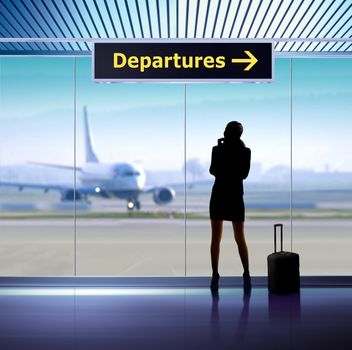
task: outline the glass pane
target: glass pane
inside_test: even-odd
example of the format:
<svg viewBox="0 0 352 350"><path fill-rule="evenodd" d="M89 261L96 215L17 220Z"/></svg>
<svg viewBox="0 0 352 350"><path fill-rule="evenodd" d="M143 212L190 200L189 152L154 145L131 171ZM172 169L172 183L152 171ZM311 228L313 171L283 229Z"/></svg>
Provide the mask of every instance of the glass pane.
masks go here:
<svg viewBox="0 0 352 350"><path fill-rule="evenodd" d="M209 248L211 236L209 213L209 203L214 177L209 174L209 170L212 148L222 136L226 125L229 121L236 120L242 123L244 128L242 139L252 152L251 170L248 177L244 182L244 199L246 210L245 233L249 250L250 270L253 275L267 275L266 257L273 251L273 223L280 222L285 224L285 248L290 242L289 219L290 195L290 72L288 59L277 59L275 63L275 81L269 84L237 84L189 85L187 96L187 204L186 208L187 216L186 230L187 234L187 275L207 275L211 273ZM231 222L225 221L220 256L220 275L241 275L243 271L233 236Z"/></svg>
<svg viewBox="0 0 352 350"><path fill-rule="evenodd" d="M293 201L294 205L293 220L294 244L293 249L301 254L301 273L305 275L349 275L352 270L351 250L352 180L352 140L351 136L352 124L351 114L352 106L351 102L352 94L352 60L347 58L326 59L293 59Z"/></svg>
<svg viewBox="0 0 352 350"><path fill-rule="evenodd" d="M183 172L184 150L184 86L179 84L97 84L92 82L91 73L91 59L79 58L77 63L77 160L81 167L78 177L82 208L77 215L77 242L78 260L77 271L79 275L157 276L164 275L183 275L185 270L184 261L184 177ZM90 136L89 142L84 121L85 112Z"/></svg>
<svg viewBox="0 0 352 350"><path fill-rule="evenodd" d="M73 201L61 202L62 195L73 191L73 85L74 79L73 58L0 58L1 68L0 81L1 85L0 146L0 220L1 224L0 241L0 275L32 275L72 275L73 271L74 234Z"/></svg>

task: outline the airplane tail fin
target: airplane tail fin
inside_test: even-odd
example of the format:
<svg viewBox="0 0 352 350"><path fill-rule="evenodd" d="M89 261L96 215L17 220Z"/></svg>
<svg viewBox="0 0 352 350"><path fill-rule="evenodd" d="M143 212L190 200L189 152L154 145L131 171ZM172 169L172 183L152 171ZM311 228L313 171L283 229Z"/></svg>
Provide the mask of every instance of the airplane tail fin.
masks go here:
<svg viewBox="0 0 352 350"><path fill-rule="evenodd" d="M91 141L89 126L88 122L87 109L84 105L83 113L84 115L84 128L85 142L86 162L89 163L99 163L99 161L93 150L92 144Z"/></svg>

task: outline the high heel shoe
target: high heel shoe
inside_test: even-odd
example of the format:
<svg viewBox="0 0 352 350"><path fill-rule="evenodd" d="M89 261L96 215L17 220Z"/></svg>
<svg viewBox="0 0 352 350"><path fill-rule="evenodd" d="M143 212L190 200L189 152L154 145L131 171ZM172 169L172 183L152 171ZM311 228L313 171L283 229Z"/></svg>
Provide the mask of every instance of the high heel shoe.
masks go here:
<svg viewBox="0 0 352 350"><path fill-rule="evenodd" d="M210 289L213 291L217 291L218 289L218 284L220 276L219 274L214 274L213 273L211 282L210 287Z"/></svg>
<svg viewBox="0 0 352 350"><path fill-rule="evenodd" d="M244 292L250 292L252 287L251 282L251 278L249 273L243 273L243 286Z"/></svg>

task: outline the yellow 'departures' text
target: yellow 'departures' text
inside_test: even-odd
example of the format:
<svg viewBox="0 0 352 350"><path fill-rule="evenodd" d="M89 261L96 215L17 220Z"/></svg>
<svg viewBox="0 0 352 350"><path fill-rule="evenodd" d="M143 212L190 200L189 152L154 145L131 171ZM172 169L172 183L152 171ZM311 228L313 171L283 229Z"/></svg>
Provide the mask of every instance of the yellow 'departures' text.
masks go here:
<svg viewBox="0 0 352 350"><path fill-rule="evenodd" d="M221 69L225 67L225 56L183 56L175 53L171 56L147 56L149 55L141 56L127 56L123 53L115 52L113 58L113 67L116 69L121 69L126 67L133 69L138 69L141 73L151 68L158 69L193 69L197 68L216 69Z"/></svg>

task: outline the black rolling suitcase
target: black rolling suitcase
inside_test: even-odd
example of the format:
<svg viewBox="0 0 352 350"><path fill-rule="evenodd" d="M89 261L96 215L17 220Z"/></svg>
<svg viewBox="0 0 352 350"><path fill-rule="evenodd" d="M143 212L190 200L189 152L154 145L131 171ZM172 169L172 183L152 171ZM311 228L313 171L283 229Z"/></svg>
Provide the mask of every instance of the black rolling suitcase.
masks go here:
<svg viewBox="0 0 352 350"><path fill-rule="evenodd" d="M283 251L283 224L274 224L274 253L270 254L267 258L268 270L268 288L270 293L282 294L286 294L298 291L300 287L299 260L299 255L295 253ZM280 228L281 246L281 251L277 252L276 249L276 232L278 227Z"/></svg>

